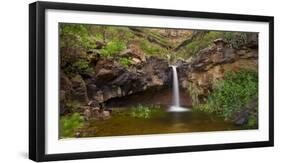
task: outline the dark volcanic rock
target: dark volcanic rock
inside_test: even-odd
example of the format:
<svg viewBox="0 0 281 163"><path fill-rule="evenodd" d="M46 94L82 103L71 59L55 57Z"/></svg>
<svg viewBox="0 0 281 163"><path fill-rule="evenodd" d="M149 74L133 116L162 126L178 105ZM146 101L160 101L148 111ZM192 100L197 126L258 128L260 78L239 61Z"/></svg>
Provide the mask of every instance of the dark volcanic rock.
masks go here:
<svg viewBox="0 0 281 163"><path fill-rule="evenodd" d="M198 54L194 57L192 59L189 63L181 62L178 63L178 69L180 81L180 85L184 88L188 88L190 85L198 90L197 92L198 96L202 99L206 98L212 90L214 82L223 79L225 73L232 71L238 71L241 69L248 69L252 70L257 71L257 67L258 50L254 48L250 48L243 45L244 48L239 49L229 48L226 43L223 39L216 39L213 46L200 50ZM249 41L252 42L254 45L254 41Z"/></svg>
<svg viewBox="0 0 281 163"><path fill-rule="evenodd" d="M171 78L171 70L166 60L154 57L150 57L144 62L139 63L135 65L130 66L129 68L125 68L121 65L113 60L108 59L100 60L97 63L95 67L95 75L84 75L85 84L87 89L87 94L90 100L96 101L98 103L102 103L110 99L115 98L121 97L133 94L144 91L148 89L161 88L169 85ZM80 79L76 77L75 84L76 85L82 86ZM82 95L81 91L77 90L76 95Z"/></svg>
<svg viewBox="0 0 281 163"><path fill-rule="evenodd" d="M239 49L239 50L231 48L226 47L226 43L224 40L220 39L215 39L217 40L214 40L215 45L212 47L201 50L199 52L192 63L191 64L191 71L196 72L202 72L207 71L215 66L230 63L232 63L240 59L246 59L250 58L257 59L258 55L258 53L256 49L247 48L245 49ZM251 47L255 47L252 44Z"/></svg>
<svg viewBox="0 0 281 163"><path fill-rule="evenodd" d="M71 92L72 90L72 97L71 97L72 99L83 103L87 103L88 101L87 90L86 85L83 79L80 75L76 75L75 77L71 78L72 87Z"/></svg>

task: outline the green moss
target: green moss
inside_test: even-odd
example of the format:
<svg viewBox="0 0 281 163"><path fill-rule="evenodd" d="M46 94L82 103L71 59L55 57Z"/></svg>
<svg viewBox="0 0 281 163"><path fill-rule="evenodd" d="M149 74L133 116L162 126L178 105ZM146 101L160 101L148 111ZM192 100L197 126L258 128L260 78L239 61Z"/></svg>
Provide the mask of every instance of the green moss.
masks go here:
<svg viewBox="0 0 281 163"><path fill-rule="evenodd" d="M102 50L101 48L101 56L106 58L110 58L112 57L119 52L125 49L126 47L124 42L118 41L113 41L109 42Z"/></svg>
<svg viewBox="0 0 281 163"><path fill-rule="evenodd" d="M75 114L60 117L60 136L61 138L74 137L75 135L75 131L80 128L83 127L84 123L84 119L83 116L79 116L81 115L77 113L73 113Z"/></svg>
<svg viewBox="0 0 281 163"><path fill-rule="evenodd" d="M95 44L94 41L91 36L92 36L88 29L91 26L89 25L79 24L75 24L61 23L59 26L59 30L61 38L60 45L62 47L78 47L91 48L95 48Z"/></svg>

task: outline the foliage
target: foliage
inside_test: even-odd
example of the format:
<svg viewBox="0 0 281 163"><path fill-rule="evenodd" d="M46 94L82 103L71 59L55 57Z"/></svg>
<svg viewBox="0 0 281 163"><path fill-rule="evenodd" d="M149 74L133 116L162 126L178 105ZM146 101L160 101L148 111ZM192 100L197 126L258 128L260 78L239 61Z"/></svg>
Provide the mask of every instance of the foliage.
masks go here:
<svg viewBox="0 0 281 163"><path fill-rule="evenodd" d="M197 38L187 45L186 46L178 55L184 58L188 58L188 57L196 55L200 50L212 46L215 39L222 38L226 41L228 42L228 46L236 49L241 48L242 45L246 44L246 40L247 38L246 33L236 32L225 32L211 31Z"/></svg>
<svg viewBox="0 0 281 163"><path fill-rule="evenodd" d="M151 116L152 118L152 115L160 111L160 107L159 105L155 105L145 106L138 104L140 105L138 105L134 107L132 107L132 110L131 115L136 118L149 119Z"/></svg>
<svg viewBox="0 0 281 163"><path fill-rule="evenodd" d="M166 45L170 43L170 41L169 43L166 39L162 38L164 37L159 34L155 32L149 31L151 32L148 32L149 37L151 37L155 39L161 44Z"/></svg>
<svg viewBox="0 0 281 163"><path fill-rule="evenodd" d="M125 49L126 47L125 43L121 41L113 41L109 42L102 50L101 48L101 56L106 58L110 58L114 56L117 53Z"/></svg>
<svg viewBox="0 0 281 163"><path fill-rule="evenodd" d="M90 66L90 61L86 59L80 59L76 61L70 65L65 67L64 70L65 73L68 74L79 74L91 71L93 69Z"/></svg>
<svg viewBox="0 0 281 163"><path fill-rule="evenodd" d="M119 63L123 66L127 68L128 67L132 64L132 60L131 57L120 57L119 59Z"/></svg>
<svg viewBox="0 0 281 163"><path fill-rule="evenodd" d="M257 127L258 123L258 120L257 116L252 116L254 115L250 116L249 115L247 126L250 127Z"/></svg>
<svg viewBox="0 0 281 163"><path fill-rule="evenodd" d="M134 36L134 35L127 27L123 27L105 26L92 26L91 28L91 32L97 40L105 42L112 41L123 41L132 39Z"/></svg>
<svg viewBox="0 0 281 163"><path fill-rule="evenodd" d="M166 54L168 53L167 49L164 48L159 45L151 43L148 40L144 39L140 39L140 45L141 51L142 49L144 53L149 56L154 56L165 57L165 53Z"/></svg>
<svg viewBox="0 0 281 163"><path fill-rule="evenodd" d="M87 29L89 25L77 24L69 24L61 23L59 27L60 34L61 38L61 47L78 47L91 48L95 48L95 44L93 39L92 39L91 35Z"/></svg>
<svg viewBox="0 0 281 163"><path fill-rule="evenodd" d="M60 119L60 137L63 138L70 137L74 137L75 135L75 130L79 129L79 128L83 127L84 123L84 119L82 115L81 117L79 113L73 113L75 114L64 116L63 115Z"/></svg>
<svg viewBox="0 0 281 163"><path fill-rule="evenodd" d="M204 35L194 40L189 44L186 47L186 52L188 56L192 56L197 54L200 50L210 46L213 45L213 40L214 40L223 36L224 33L223 32L219 32L211 31L209 32L208 32Z"/></svg>
<svg viewBox="0 0 281 163"><path fill-rule="evenodd" d="M233 114L237 112L244 106L252 100L253 98L258 97L258 77L257 72L246 70L242 70L236 73L232 72L227 73L224 80L220 81L215 85L213 90L207 100L205 104L199 105L199 108L205 111L218 114L226 118L230 118Z"/></svg>
<svg viewBox="0 0 281 163"><path fill-rule="evenodd" d="M84 104L80 104L82 103L76 100L71 100L66 102L65 103L66 108L70 111L68 112L71 112L72 113L77 111L77 108L80 108L78 107Z"/></svg>
<svg viewBox="0 0 281 163"><path fill-rule="evenodd" d="M194 105L198 105L200 101L199 102L199 97L198 97L201 92L202 94L202 91L198 88L200 87L198 87L192 83L189 83L188 86L188 91L190 95L192 100L192 104Z"/></svg>
<svg viewBox="0 0 281 163"><path fill-rule="evenodd" d="M228 42L228 46L235 49L241 48L241 46L245 45L247 41L247 37L246 33L232 32L225 32L224 37L227 42Z"/></svg>

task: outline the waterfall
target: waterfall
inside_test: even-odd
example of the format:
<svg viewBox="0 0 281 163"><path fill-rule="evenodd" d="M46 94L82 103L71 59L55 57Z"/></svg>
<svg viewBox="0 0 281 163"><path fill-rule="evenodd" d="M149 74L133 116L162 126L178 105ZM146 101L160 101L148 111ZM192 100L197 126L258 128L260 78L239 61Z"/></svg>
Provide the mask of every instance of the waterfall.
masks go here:
<svg viewBox="0 0 281 163"><path fill-rule="evenodd" d="M173 105L177 107L180 107L179 90L179 86L177 71L176 66L172 66L173 74Z"/></svg>
<svg viewBox="0 0 281 163"><path fill-rule="evenodd" d="M180 106L180 99L179 88L179 84L177 72L177 67L175 66L170 66L172 67L173 75L173 95L172 93L173 97L172 96L173 100L173 104L171 108L170 107L169 111L174 112L179 112L188 111L189 109L184 108Z"/></svg>

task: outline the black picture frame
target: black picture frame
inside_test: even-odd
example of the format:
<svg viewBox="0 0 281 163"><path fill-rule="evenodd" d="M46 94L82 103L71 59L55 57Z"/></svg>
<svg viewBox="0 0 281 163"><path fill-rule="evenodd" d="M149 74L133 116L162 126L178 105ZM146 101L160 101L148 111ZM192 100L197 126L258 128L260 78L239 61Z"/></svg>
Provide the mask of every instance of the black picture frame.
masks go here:
<svg viewBox="0 0 281 163"><path fill-rule="evenodd" d="M274 64L274 18L269 16L245 15L219 13L184 11L160 9L143 8L112 6L95 5L66 3L46 2L35 2L29 5L29 159L36 161L50 161L61 160L80 159L93 158L108 157L125 156L140 155L183 152L215 150L229 149L244 148L263 147L274 146L274 110L273 112L274 102ZM47 9L75 11L104 12L130 14L153 15L179 17L202 18L212 19L233 20L264 22L269 22L269 88L268 86L269 93L269 141L223 144L201 145L190 146L170 147L164 147L145 149L119 150L111 151L86 152L80 153L46 154L45 151L45 94L45 44L45 12Z"/></svg>

